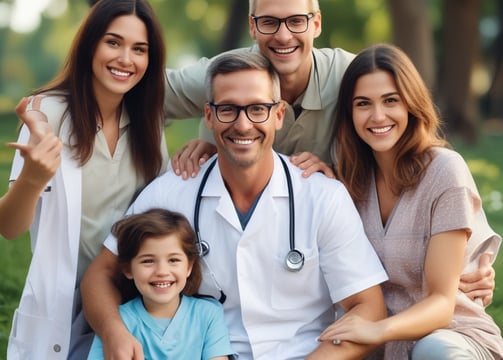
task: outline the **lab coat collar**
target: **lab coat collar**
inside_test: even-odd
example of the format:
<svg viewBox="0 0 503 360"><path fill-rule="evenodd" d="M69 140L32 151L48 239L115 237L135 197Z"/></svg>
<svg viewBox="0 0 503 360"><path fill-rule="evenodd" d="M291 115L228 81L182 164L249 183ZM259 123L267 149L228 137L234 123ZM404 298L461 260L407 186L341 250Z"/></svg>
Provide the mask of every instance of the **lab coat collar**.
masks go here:
<svg viewBox="0 0 503 360"><path fill-rule="evenodd" d="M209 175L207 182L203 189L202 196L204 198L214 197L215 198L219 198L219 201L216 210L224 219L238 231L243 231L232 200L229 193L226 188L218 165L216 164ZM274 159L274 169L270 180L262 196L267 196L271 199L275 197L288 197L288 191L285 173L279 157L284 155L275 154ZM215 156L207 161L208 165L217 157ZM252 216L249 226L251 224L256 216ZM288 164L289 160L284 159ZM205 171L207 168L201 170Z"/></svg>
<svg viewBox="0 0 503 360"><path fill-rule="evenodd" d="M288 197L288 191L285 172L284 171L279 156L283 156L288 165L289 160L286 156L275 153L274 160L274 169L270 180L266 188L269 188L270 194L274 197ZM230 196L226 188L219 168L217 163L211 171L206 184L201 195L204 197L224 197L225 195ZM216 160L216 155L207 161L207 165ZM201 170L203 173L207 168L207 167Z"/></svg>

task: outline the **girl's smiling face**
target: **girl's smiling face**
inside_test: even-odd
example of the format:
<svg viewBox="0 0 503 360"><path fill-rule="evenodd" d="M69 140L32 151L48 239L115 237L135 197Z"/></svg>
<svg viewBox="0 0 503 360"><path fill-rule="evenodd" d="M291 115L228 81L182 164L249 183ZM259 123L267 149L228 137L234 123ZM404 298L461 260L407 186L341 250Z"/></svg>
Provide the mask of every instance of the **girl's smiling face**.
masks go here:
<svg viewBox="0 0 503 360"><path fill-rule="evenodd" d="M180 239L175 235L165 235L167 236L153 237L144 239L137 254L132 260L130 264L130 268L123 272L127 278L134 280L135 285L143 297L143 302L146 309L152 316L157 317L172 318L178 307L180 300L180 294L185 286L192 269L192 266L183 250Z"/></svg>

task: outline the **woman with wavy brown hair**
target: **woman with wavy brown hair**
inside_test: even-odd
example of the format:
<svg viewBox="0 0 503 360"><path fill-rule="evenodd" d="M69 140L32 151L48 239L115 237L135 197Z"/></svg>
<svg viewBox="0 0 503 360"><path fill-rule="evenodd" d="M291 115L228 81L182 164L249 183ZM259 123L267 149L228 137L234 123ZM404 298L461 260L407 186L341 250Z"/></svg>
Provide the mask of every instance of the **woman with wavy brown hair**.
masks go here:
<svg viewBox="0 0 503 360"><path fill-rule="evenodd" d="M390 278L382 286L390 317L380 321L371 322L352 316L342 317L320 337L376 345L385 344L377 358L392 359L500 359L503 354L503 341L498 327L485 311L481 302L472 300L458 289L460 275L474 270L478 265L479 255L485 251L497 252L501 239L490 227L484 214L477 189L466 163L460 155L447 147L447 143L439 133L440 120L430 94L412 62L398 47L380 44L368 48L359 53L347 69L340 88L333 138L338 177L346 185L356 204L369 239L376 250Z"/></svg>

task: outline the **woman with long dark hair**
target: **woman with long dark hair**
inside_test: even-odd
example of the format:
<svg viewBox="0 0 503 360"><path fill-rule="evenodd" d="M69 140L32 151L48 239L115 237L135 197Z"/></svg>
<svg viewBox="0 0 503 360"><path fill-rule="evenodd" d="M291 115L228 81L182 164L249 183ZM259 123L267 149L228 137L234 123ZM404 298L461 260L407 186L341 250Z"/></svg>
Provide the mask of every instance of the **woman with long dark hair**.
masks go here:
<svg viewBox="0 0 503 360"><path fill-rule="evenodd" d="M30 101L22 100L17 109L18 115L28 126L23 127L16 147L20 150L15 156L10 181L23 180L22 168L38 160L32 158L35 148L44 138L36 129L34 118L43 114L53 132L62 141L61 164L47 184L47 172L33 176L32 180L37 186L29 186L20 181L23 197L11 202L9 218L2 219L0 232L11 238L19 236L30 227L33 256L20 304L15 313L8 348L8 359L84 358L93 336L84 319L81 309L79 290L80 280L88 265L99 251L114 222L121 218L134 196L148 183L165 170L167 162L167 152L163 129L165 47L161 28L151 7L146 0L99 0L90 10L74 39L70 52L62 70L54 79L34 93Z"/></svg>

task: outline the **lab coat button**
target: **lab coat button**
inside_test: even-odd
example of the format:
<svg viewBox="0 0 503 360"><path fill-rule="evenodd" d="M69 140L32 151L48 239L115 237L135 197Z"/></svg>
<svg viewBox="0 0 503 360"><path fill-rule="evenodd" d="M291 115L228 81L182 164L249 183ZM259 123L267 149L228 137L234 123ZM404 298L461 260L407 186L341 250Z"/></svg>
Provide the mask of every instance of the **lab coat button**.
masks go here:
<svg viewBox="0 0 503 360"><path fill-rule="evenodd" d="M60 352L61 350L61 346L59 344L55 344L53 347L53 350L56 352Z"/></svg>

